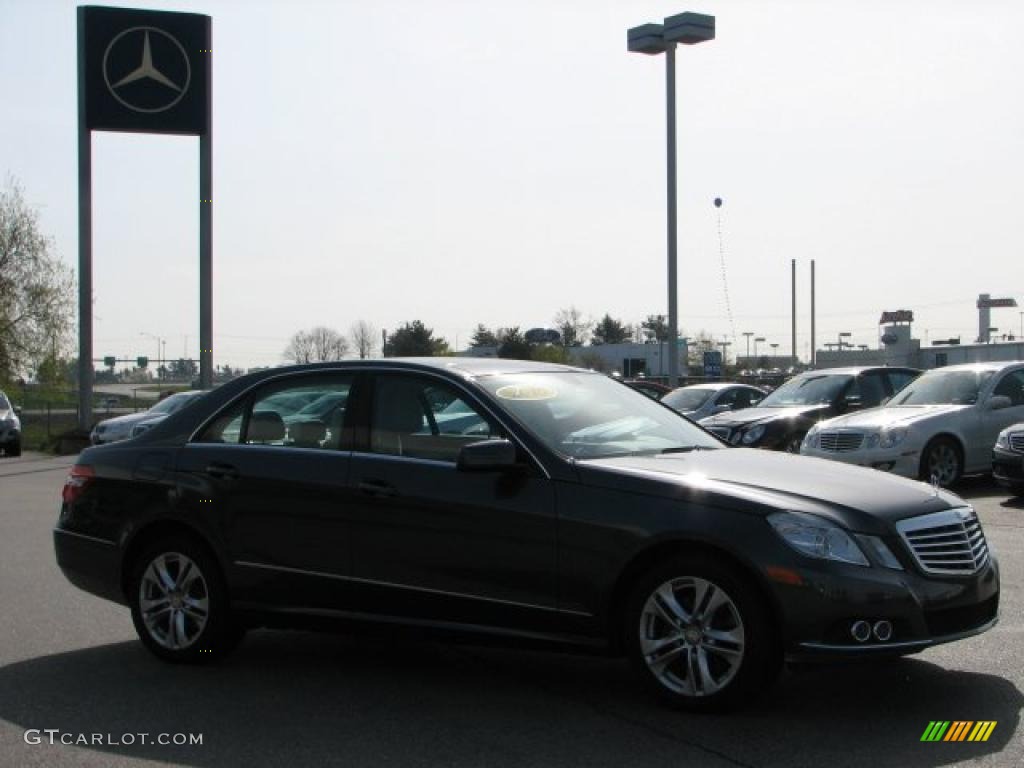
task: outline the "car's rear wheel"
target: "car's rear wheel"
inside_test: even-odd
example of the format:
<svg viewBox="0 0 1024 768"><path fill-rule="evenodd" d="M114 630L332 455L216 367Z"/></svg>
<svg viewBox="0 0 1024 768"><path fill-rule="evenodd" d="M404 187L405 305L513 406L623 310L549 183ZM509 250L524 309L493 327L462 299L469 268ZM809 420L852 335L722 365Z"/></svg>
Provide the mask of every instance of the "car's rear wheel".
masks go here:
<svg viewBox="0 0 1024 768"><path fill-rule="evenodd" d="M679 556L651 570L636 583L627 611L626 640L629 655L648 688L670 705L697 711L714 711L732 708L769 686L781 667L781 649L766 608L753 587L735 570L705 555Z"/></svg>
<svg viewBox="0 0 1024 768"><path fill-rule="evenodd" d="M17 457L21 455L21 442L17 441L9 444L5 451L8 456L13 457Z"/></svg>
<svg viewBox="0 0 1024 768"><path fill-rule="evenodd" d="M243 631L232 618L225 584L219 568L213 557L205 547L191 537L175 535L148 545L135 560L129 587L129 596L135 628L144 645L158 657L171 662L189 662L211 660L232 650L242 638Z"/></svg>
<svg viewBox="0 0 1024 768"><path fill-rule="evenodd" d="M929 442L922 454L920 472L920 479L929 482L933 480L943 487L949 487L955 483L961 478L963 469L963 460L959 446L952 439L944 437L938 437Z"/></svg>

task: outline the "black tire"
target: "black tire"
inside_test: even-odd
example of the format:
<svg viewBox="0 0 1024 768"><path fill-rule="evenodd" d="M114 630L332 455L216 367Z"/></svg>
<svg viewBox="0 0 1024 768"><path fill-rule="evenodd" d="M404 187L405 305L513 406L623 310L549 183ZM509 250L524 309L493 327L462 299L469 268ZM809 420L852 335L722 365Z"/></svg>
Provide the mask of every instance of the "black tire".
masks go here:
<svg viewBox="0 0 1024 768"><path fill-rule="evenodd" d="M225 583L218 564L206 546L193 537L176 534L146 545L132 564L127 594L135 627L141 641L154 654L165 661L190 663L210 661L221 658L234 649L242 639L245 630L233 619ZM148 599L150 603L144 610L143 601ZM144 617L146 608L151 612Z"/></svg>
<svg viewBox="0 0 1024 768"><path fill-rule="evenodd" d="M11 457L19 457L22 451L21 448L21 442L19 441L11 444L7 449L6 454Z"/></svg>
<svg viewBox="0 0 1024 768"><path fill-rule="evenodd" d="M950 437L936 437L930 441L922 452L919 476L922 481L931 482L933 475L937 476L939 485L943 487L950 487L961 479L963 471L963 455L958 443Z"/></svg>
<svg viewBox="0 0 1024 768"><path fill-rule="evenodd" d="M727 564L706 554L679 555L654 567L635 582L625 613L625 648L643 683L656 696L671 706L697 712L725 711L750 701L771 686L782 667L782 646L763 598L745 576ZM655 598L656 593L664 594L669 589L682 612L670 614L678 617L685 614L695 621L669 623L664 601ZM702 616L696 602L701 594L708 596L707 604L719 601L709 614ZM701 584L713 586L713 591L700 593ZM667 655L673 658L661 664Z"/></svg>
<svg viewBox="0 0 1024 768"><path fill-rule="evenodd" d="M791 434L786 437L782 445L782 450L785 452L795 454L800 454L800 449L804 438L804 434Z"/></svg>

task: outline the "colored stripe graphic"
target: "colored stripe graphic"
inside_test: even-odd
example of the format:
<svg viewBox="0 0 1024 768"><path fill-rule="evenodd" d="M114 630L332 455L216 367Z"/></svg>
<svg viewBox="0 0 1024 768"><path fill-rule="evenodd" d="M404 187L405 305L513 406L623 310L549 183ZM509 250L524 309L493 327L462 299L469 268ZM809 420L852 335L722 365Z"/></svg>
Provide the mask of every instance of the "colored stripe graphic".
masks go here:
<svg viewBox="0 0 1024 768"><path fill-rule="evenodd" d="M962 742L964 741L983 742L989 739L998 721L930 721L920 739L921 742L930 741Z"/></svg>

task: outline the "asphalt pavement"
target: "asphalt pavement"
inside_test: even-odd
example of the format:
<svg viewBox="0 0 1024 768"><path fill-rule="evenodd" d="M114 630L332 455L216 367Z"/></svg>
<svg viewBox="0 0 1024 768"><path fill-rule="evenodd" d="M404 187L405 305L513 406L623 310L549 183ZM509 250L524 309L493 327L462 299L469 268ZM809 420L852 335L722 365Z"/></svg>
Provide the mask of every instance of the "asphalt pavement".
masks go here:
<svg viewBox="0 0 1024 768"><path fill-rule="evenodd" d="M596 657L425 641L405 635L364 637L256 630L224 663L207 667L170 666L153 659L136 641L128 610L85 594L67 583L54 562L51 537L63 478L74 459L27 455L0 463L0 766L133 766L158 764L192 766L586 766L758 767L1024 765L1020 718L1024 694L1024 500L1013 498L986 480L969 480L956 490L973 502L1002 564L1003 587L1000 625L987 634L893 662L789 668L768 696L729 716L694 716L663 709L639 690L625 662ZM932 720L997 721L988 742L920 742L921 735ZM178 737L201 735L202 744L161 744Z"/></svg>

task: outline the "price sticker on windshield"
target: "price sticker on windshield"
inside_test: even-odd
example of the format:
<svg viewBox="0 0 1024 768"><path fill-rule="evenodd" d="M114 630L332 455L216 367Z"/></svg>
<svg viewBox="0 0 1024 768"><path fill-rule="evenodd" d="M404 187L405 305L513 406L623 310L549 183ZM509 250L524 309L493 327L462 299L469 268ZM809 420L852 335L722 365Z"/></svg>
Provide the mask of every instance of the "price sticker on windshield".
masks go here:
<svg viewBox="0 0 1024 768"><path fill-rule="evenodd" d="M501 386L496 392L496 396L504 400L521 401L532 401L547 400L556 398L558 394L554 388L542 385L520 384Z"/></svg>

